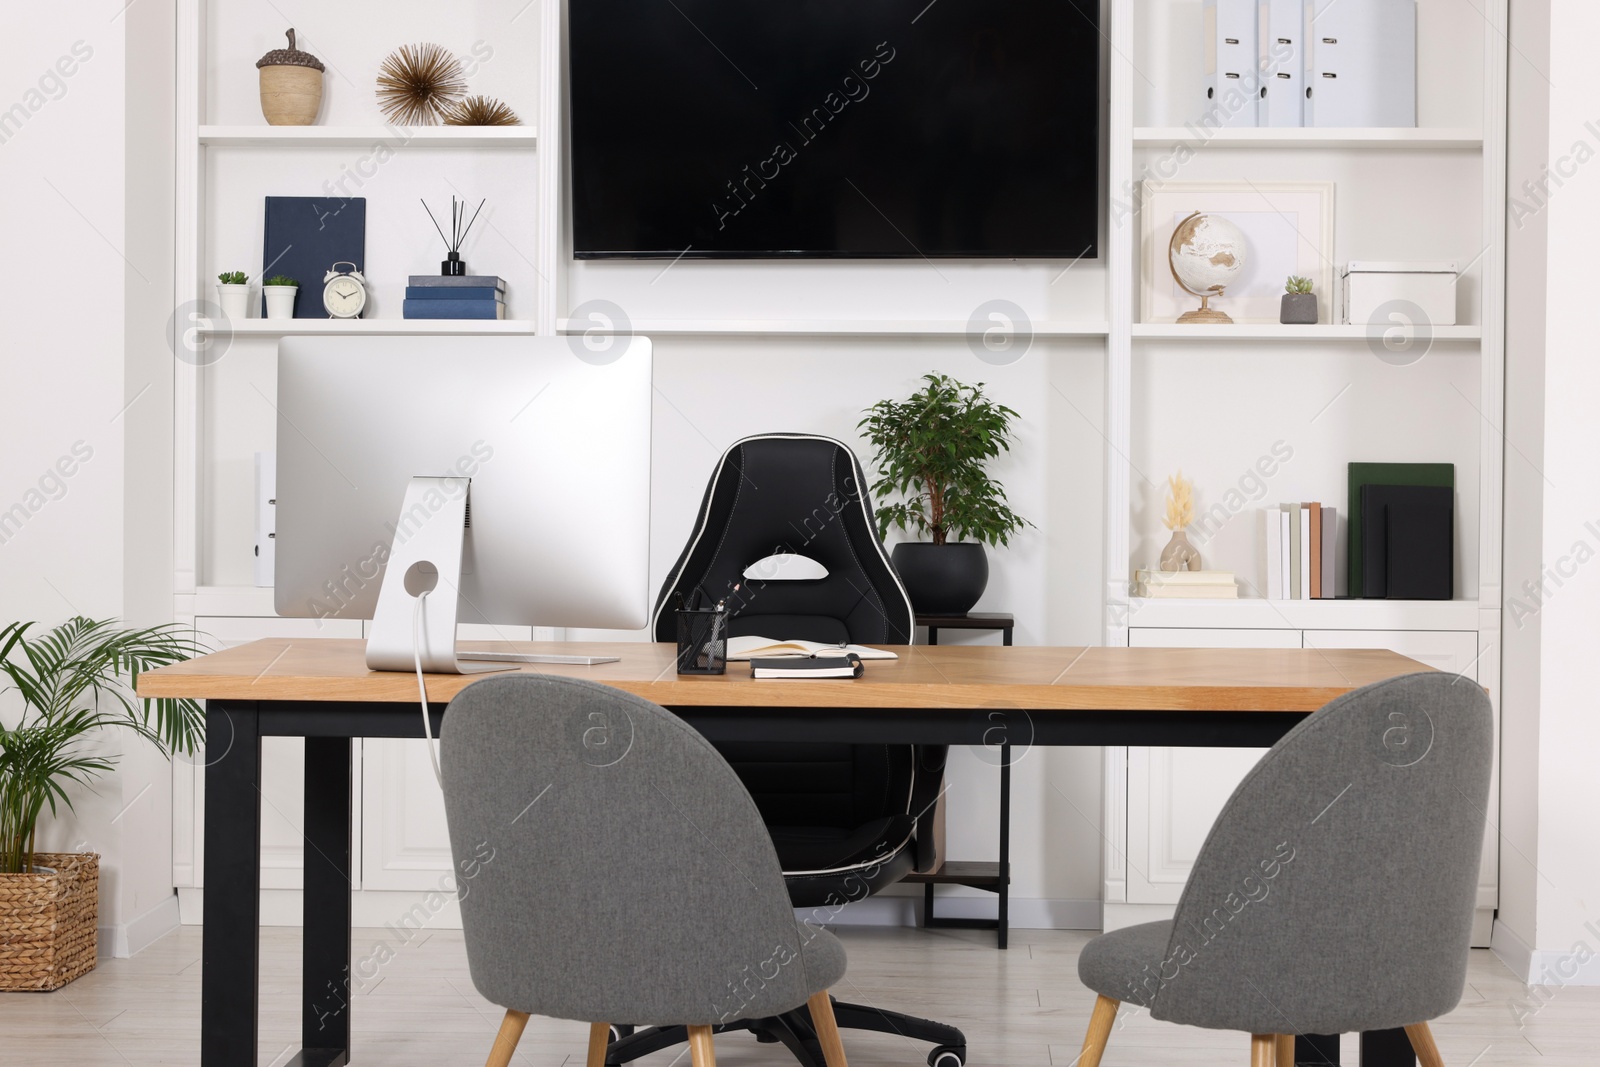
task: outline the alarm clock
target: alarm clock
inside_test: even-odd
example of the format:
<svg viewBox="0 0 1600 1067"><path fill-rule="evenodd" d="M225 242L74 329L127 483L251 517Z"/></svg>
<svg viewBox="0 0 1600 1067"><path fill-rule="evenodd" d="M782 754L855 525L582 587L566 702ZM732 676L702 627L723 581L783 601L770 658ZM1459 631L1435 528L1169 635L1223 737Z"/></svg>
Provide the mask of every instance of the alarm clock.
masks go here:
<svg viewBox="0 0 1600 1067"><path fill-rule="evenodd" d="M330 318L352 319L360 317L367 301L367 291L364 277L352 262L339 261L326 273L323 302ZM348 267L349 271L339 271L340 266Z"/></svg>

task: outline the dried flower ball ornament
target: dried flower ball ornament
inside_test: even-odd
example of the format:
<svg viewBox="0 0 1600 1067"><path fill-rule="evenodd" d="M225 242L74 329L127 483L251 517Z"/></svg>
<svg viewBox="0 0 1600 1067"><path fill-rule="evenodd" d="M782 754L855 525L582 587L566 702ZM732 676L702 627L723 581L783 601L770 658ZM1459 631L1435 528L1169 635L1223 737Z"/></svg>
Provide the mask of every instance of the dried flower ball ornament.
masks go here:
<svg viewBox="0 0 1600 1067"><path fill-rule="evenodd" d="M453 54L434 43L421 43L401 47L385 59L380 69L377 92L380 108L391 121L404 125L437 125L461 99L466 89L463 66Z"/></svg>
<svg viewBox="0 0 1600 1067"><path fill-rule="evenodd" d="M509 106L496 99L479 95L475 95L453 103L444 111L443 120L446 125L459 126L516 126L521 124L519 118Z"/></svg>

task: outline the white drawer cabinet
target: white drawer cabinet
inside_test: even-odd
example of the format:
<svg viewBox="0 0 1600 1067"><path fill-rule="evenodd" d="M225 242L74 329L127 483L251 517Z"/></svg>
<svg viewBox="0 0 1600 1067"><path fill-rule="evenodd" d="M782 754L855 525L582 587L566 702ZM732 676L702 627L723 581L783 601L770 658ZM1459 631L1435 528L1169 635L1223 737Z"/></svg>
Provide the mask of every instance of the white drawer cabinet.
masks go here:
<svg viewBox="0 0 1600 1067"><path fill-rule="evenodd" d="M1219 749L1114 748L1106 750L1104 929L1170 917L1202 842L1230 794L1265 750ZM1479 634L1464 630L1402 630L1135 626L1128 628L1129 647L1388 649L1477 682ZM1497 896L1497 836L1491 825L1486 832L1474 943L1486 945Z"/></svg>

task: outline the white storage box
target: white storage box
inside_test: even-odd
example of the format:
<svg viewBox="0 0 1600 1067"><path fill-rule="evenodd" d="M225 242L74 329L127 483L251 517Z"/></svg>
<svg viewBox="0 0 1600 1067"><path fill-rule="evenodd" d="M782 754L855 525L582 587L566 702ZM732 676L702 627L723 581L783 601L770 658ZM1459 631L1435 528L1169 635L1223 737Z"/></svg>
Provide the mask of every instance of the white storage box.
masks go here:
<svg viewBox="0 0 1600 1067"><path fill-rule="evenodd" d="M1350 261L1341 272L1342 292L1340 321L1349 324L1392 324L1391 313L1399 312L1408 321L1420 312L1421 320L1435 326L1456 325L1456 297L1457 267L1454 262L1400 262ZM1390 306L1397 302L1415 305L1416 311Z"/></svg>

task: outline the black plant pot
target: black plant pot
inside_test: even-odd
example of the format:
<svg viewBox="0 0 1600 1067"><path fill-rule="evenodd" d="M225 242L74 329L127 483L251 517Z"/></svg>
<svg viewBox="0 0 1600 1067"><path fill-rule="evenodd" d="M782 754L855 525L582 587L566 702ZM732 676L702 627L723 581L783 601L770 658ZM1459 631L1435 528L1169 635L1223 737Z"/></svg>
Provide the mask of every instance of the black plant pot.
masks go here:
<svg viewBox="0 0 1600 1067"><path fill-rule="evenodd" d="M939 545L928 542L907 542L895 546L892 561L918 614L937 615L963 615L970 611L986 589L989 571L984 546L980 543L950 543Z"/></svg>

